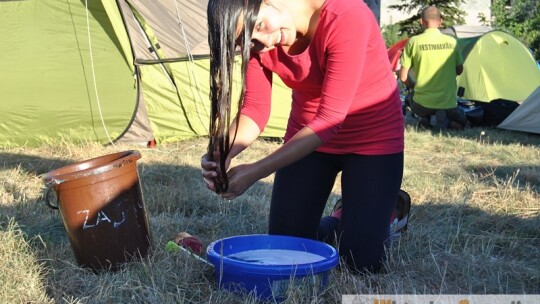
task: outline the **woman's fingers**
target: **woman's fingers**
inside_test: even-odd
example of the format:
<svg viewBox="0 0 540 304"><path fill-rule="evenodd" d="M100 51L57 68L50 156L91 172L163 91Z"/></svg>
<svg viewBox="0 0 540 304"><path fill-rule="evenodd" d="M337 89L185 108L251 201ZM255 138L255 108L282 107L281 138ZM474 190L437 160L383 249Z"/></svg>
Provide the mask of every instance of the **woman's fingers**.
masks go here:
<svg viewBox="0 0 540 304"><path fill-rule="evenodd" d="M256 178L253 174L254 166L250 164L245 164L234 167L227 172L229 179L229 187L226 192L222 194L222 197L226 199L231 200L243 194L256 180Z"/></svg>
<svg viewBox="0 0 540 304"><path fill-rule="evenodd" d="M208 160L207 154L204 154L201 159L201 174L205 183L210 190L215 191L215 185L213 181L213 178L217 176L216 167L217 169L217 163L212 161Z"/></svg>
<svg viewBox="0 0 540 304"><path fill-rule="evenodd" d="M217 167L217 163L213 161L208 160L208 155L206 154L204 154L201 159L201 167L203 170L203 174L207 171L215 171L216 167Z"/></svg>
<svg viewBox="0 0 540 304"><path fill-rule="evenodd" d="M205 178L203 178L204 181L208 189L209 189L215 192L215 186L212 180Z"/></svg>

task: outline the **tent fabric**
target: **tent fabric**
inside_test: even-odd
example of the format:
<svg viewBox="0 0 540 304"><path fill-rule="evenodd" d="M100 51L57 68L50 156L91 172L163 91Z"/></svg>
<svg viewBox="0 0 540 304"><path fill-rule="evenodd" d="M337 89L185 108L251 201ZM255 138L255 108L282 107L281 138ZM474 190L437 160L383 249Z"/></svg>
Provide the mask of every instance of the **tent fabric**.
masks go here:
<svg viewBox="0 0 540 304"><path fill-rule="evenodd" d="M524 44L512 35L501 31L491 31L477 38L472 47L464 59L464 72L457 78L458 86L465 88L464 98L477 101L487 102L498 99L510 100L520 102L529 96L536 88L540 82L540 71L536 66L536 62L532 54ZM468 40L458 39L458 45Z"/></svg>
<svg viewBox="0 0 540 304"><path fill-rule="evenodd" d="M393 71L395 71L399 70L399 61L404 48L409 38L405 38L401 40L392 45L387 51L388 55Z"/></svg>
<svg viewBox="0 0 540 304"><path fill-rule="evenodd" d="M152 29L155 35L159 40L160 47L168 58L187 58L188 55L208 55L207 31L206 26L206 11L207 1L193 0L186 0L182 1L172 0L163 0L161 1L125 1L134 10L144 17L147 26ZM146 58L142 58L139 52L136 59L151 59L147 53ZM186 40L190 44L185 44ZM136 45L143 45L139 43Z"/></svg>
<svg viewBox="0 0 540 304"><path fill-rule="evenodd" d="M104 12L101 2L92 1L87 5L94 14L89 17L91 40L89 42L85 7L79 1L28 1L0 2L0 35L2 39L0 46L0 111L3 115L0 119L0 143L7 145L31 145L50 141L52 138L66 140L95 140L103 143L108 142L108 137L116 138L126 130L132 119L136 109L136 97L137 93L132 74L133 68L122 49L118 38L103 30L103 26L111 30L114 25ZM93 50L101 50L90 56L90 42ZM97 95L94 87L100 88Z"/></svg>
<svg viewBox="0 0 540 304"><path fill-rule="evenodd" d="M511 113L504 121L497 126L499 128L510 130L526 132L540 134L540 84L534 92L521 103L518 108Z"/></svg>
<svg viewBox="0 0 540 304"><path fill-rule="evenodd" d="M184 1L82 0L27 0L23 1L0 1L0 35L4 38L0 47L0 110L2 114L0 121L0 145L8 146L35 145L62 140L73 142L93 141L105 144L116 141L131 143L146 143L151 140L161 143L208 135L209 111L209 66L206 21L207 0L188 0ZM275 76L272 113L267 127L261 136L280 137L284 134L291 103L291 91ZM236 75L234 88L239 91L240 86Z"/></svg>
<svg viewBox="0 0 540 304"><path fill-rule="evenodd" d="M456 26L451 26L442 30L440 30L444 33L452 35L458 38L462 38L477 37L482 35L488 32L493 30L493 28L488 26L483 26L463 25L454 25Z"/></svg>
<svg viewBox="0 0 540 304"><path fill-rule="evenodd" d="M119 1L129 37L134 41L134 63L141 71L143 92L147 100L148 114L157 142L172 142L195 136L208 135L209 111L209 50L207 41L206 14L207 1L192 0L188 1L163 0L158 2L146 1ZM274 82L272 115L262 136L281 137L284 133L290 108L290 90L278 78ZM241 85L237 80L235 84L236 98ZM240 79L239 75L240 65L236 65L236 79Z"/></svg>

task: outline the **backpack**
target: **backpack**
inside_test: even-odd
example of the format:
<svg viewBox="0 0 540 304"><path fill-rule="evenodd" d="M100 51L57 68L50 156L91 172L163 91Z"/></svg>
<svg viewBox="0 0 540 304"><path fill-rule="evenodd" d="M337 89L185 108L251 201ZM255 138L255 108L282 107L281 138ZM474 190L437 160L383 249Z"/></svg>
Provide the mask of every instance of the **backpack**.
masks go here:
<svg viewBox="0 0 540 304"><path fill-rule="evenodd" d="M478 125L485 126L494 127L498 125L508 117L519 105L517 102L503 99L497 99L490 102L481 102L475 101L475 105L481 107L483 111L483 115L481 121Z"/></svg>

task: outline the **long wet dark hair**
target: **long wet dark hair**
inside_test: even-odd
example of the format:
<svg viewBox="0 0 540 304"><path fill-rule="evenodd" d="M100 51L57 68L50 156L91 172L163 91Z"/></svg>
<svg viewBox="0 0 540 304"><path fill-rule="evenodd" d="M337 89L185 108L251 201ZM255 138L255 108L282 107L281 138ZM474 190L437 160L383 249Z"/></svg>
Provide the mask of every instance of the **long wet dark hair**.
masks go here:
<svg viewBox="0 0 540 304"><path fill-rule="evenodd" d="M237 53L237 46L241 48L242 66L241 81L242 85L238 103L238 111L235 118L238 122L239 115L245 93L245 75L250 53L251 36L262 0L209 0L207 9L208 31L208 40L210 51L210 94L211 108L209 133L210 137L207 151L209 160L217 161L219 165L217 169L218 176L214 180L217 193L227 192L228 182L225 163L232 143L228 131L231 123L231 109L232 99L234 58ZM237 38L237 26L239 17L243 17L243 30Z"/></svg>

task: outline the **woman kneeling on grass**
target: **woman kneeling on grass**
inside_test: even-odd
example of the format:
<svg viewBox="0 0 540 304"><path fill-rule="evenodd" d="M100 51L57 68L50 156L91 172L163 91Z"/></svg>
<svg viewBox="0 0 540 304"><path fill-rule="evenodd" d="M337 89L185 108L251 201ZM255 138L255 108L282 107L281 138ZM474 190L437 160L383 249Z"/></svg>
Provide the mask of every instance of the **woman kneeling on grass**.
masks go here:
<svg viewBox="0 0 540 304"><path fill-rule="evenodd" d="M384 242L388 238L390 217L398 197L403 171L404 124L397 84L391 70L384 42L377 23L370 9L360 0L210 0L208 7L209 41L211 52L211 97L212 107L210 152L204 155L201 162L203 176L208 187L226 199L233 199L243 193L255 182L275 172L269 219L269 234L288 235L321 240L326 236L319 229L320 220L338 173L342 172L342 214L336 228L340 254L351 270L379 270L384 254ZM277 74L292 91L292 107L283 144L279 149L255 162L228 168L231 160L251 144L262 132L270 116L272 75ZM239 102L241 112L229 126L228 119L231 104L232 72L237 46L242 52L242 90Z"/></svg>

